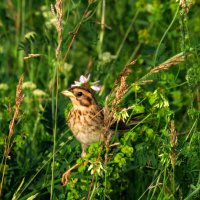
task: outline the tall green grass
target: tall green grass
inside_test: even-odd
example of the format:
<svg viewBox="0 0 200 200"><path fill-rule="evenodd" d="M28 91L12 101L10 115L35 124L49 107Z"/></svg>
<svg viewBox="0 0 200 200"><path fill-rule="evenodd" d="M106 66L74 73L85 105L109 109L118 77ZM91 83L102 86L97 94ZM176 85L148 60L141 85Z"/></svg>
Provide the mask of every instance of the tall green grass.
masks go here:
<svg viewBox="0 0 200 200"><path fill-rule="evenodd" d="M92 0L84 2L80 0L72 1L24 1L11 0L0 3L0 149L1 199L100 199L146 199L150 200L159 199L177 199L194 200L200 198L200 129L199 124L200 96L199 29L199 3L194 1L166 1L154 0L120 1ZM70 107L70 102L60 95L60 91L67 88L83 74L91 73L92 81L101 80L102 90L96 96L99 103L105 106L105 99L115 87L114 83L123 68L136 59L136 64L130 66L132 71L127 80L128 90L118 106L129 109L115 114L120 118L136 113L145 112L144 118L141 123L119 137L114 137L112 143L119 144L108 150L100 144L92 144L84 161L80 158L81 152L80 144L73 137L66 124L66 115ZM14 112L16 108L16 87L22 73L24 77L22 88L23 100L20 106L18 115L14 117ZM80 166L70 174L68 187L61 186L61 177L64 172L77 162ZM9 124L14 120L15 124L12 137L9 138ZM10 149L9 154L4 150L9 139ZM111 95L109 101L111 106L113 100Z"/></svg>

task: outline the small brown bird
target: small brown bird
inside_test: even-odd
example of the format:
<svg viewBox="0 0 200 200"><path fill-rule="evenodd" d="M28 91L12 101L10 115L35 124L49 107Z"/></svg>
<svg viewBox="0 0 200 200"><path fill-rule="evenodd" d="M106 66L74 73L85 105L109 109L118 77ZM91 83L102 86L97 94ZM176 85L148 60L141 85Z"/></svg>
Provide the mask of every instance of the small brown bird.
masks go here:
<svg viewBox="0 0 200 200"><path fill-rule="evenodd" d="M73 107L70 111L68 115L67 122L69 127L76 138L81 144L82 148L82 152L81 156L83 157L86 153L85 154L85 149L94 143L105 140L105 136L104 113L102 107L99 106L94 96L90 90L84 87L79 86L76 86L72 87L68 90L63 91L62 94L70 98L71 102L72 100ZM120 129L122 130L127 129L127 125L123 122L121 120L118 124L118 130ZM71 173L67 171L67 172L63 174L63 177L62 182L65 182L65 180L69 173ZM115 125L110 126L110 130L113 128L115 131ZM136 118L139 114L136 116L135 114ZM62 184L66 185L65 183Z"/></svg>
<svg viewBox="0 0 200 200"><path fill-rule="evenodd" d="M62 92L64 95L69 97L72 102L73 106L68 115L68 117L67 122L69 127L76 138L81 144L82 148L82 158L85 154L85 149L90 145L99 141L103 141L103 133L104 129L103 125L104 119L103 113L101 107L97 105L97 102L95 98L89 89L83 88L85 87L76 86Z"/></svg>

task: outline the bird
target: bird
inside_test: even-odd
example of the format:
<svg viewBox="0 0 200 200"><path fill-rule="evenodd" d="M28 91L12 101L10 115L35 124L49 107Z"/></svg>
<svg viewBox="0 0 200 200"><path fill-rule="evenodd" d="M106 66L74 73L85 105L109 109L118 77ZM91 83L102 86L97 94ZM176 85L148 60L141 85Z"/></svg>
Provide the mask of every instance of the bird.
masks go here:
<svg viewBox="0 0 200 200"><path fill-rule="evenodd" d="M81 157L84 157L86 154L86 150L91 144L105 141L106 136L105 133L106 133L105 128L106 128L105 123L105 118L103 108L102 106L98 105L97 101L92 91L88 88L80 86L74 86L66 90L62 91L62 94L66 96L70 99L72 103L72 107L68 114L67 123L71 131L75 137L80 143L82 147ZM119 121L117 128L123 130L125 130L130 126L123 122L124 121ZM66 185L67 176L69 175L70 171L69 169L67 172L63 174L63 178L62 179L63 185ZM116 129L116 124L112 124L109 131L112 131ZM133 124L137 123L137 116L141 115L140 113L135 115ZM71 168L74 169L74 167Z"/></svg>
<svg viewBox="0 0 200 200"><path fill-rule="evenodd" d="M86 154L85 149L91 145L92 144L104 140L103 131L104 133L104 127L103 125L104 121L104 117L102 107L98 105L96 99L93 94L89 89L83 87L77 86L76 86L62 92L62 94L70 98L71 101L73 105L73 108L69 111L67 119L67 122L70 129L75 137L81 144L82 148L82 152L81 156L84 157Z"/></svg>

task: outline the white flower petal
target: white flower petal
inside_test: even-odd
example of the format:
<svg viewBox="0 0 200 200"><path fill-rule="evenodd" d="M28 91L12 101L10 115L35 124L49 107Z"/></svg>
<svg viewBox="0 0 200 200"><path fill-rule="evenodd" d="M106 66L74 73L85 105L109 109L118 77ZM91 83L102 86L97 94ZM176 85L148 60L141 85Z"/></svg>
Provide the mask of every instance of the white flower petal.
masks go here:
<svg viewBox="0 0 200 200"><path fill-rule="evenodd" d="M87 81L88 82L90 78L90 74L89 73L87 79L86 77Z"/></svg>
<svg viewBox="0 0 200 200"><path fill-rule="evenodd" d="M101 86L97 86L94 85L90 87L95 91L100 91L101 88L99 87Z"/></svg>
<svg viewBox="0 0 200 200"><path fill-rule="evenodd" d="M75 85L80 86L81 86L82 83L77 81L75 81Z"/></svg>
<svg viewBox="0 0 200 200"><path fill-rule="evenodd" d="M75 81L75 83L71 85L72 86L70 87L81 86L82 83L77 81Z"/></svg>
<svg viewBox="0 0 200 200"><path fill-rule="evenodd" d="M87 82L87 78L85 76L81 75L79 81L82 83L86 83Z"/></svg>

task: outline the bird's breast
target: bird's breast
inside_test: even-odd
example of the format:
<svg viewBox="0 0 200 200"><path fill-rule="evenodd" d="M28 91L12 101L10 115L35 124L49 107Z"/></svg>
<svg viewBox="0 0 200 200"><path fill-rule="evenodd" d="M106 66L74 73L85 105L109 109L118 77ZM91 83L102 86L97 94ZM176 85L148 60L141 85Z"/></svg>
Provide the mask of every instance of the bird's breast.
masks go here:
<svg viewBox="0 0 200 200"><path fill-rule="evenodd" d="M69 127L74 135L77 139L79 141L82 143L89 145L96 142L104 140L103 139L104 133L103 118L102 114L98 111L94 110L83 111L77 110L72 109L69 114L68 117L68 123Z"/></svg>

